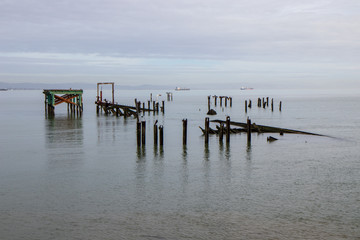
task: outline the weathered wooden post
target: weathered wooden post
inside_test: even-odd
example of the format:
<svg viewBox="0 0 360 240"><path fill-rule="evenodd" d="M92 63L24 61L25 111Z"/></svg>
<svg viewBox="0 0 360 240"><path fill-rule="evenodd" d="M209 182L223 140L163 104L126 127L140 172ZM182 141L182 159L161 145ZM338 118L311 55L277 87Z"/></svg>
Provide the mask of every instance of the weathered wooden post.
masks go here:
<svg viewBox="0 0 360 240"><path fill-rule="evenodd" d="M150 103L152 100L152 93L150 93Z"/></svg>
<svg viewBox="0 0 360 240"><path fill-rule="evenodd" d="M232 107L232 97L229 98L230 102L230 107Z"/></svg>
<svg viewBox="0 0 360 240"><path fill-rule="evenodd" d="M225 100L225 107L227 107L227 103L228 97L226 95Z"/></svg>
<svg viewBox="0 0 360 240"><path fill-rule="evenodd" d="M266 106L266 102L264 97L263 99L263 106L264 110Z"/></svg>
<svg viewBox="0 0 360 240"><path fill-rule="evenodd" d="M220 97L220 107L222 107L222 98L224 97L220 96L219 99Z"/></svg>
<svg viewBox="0 0 360 240"><path fill-rule="evenodd" d="M275 110L274 109L273 99L273 97L271 100L271 111Z"/></svg>
<svg viewBox="0 0 360 240"><path fill-rule="evenodd" d="M156 145L157 147L158 141L158 132L157 123L157 119L154 124L154 131L153 129L154 133L154 145Z"/></svg>
<svg viewBox="0 0 360 240"><path fill-rule="evenodd" d="M136 124L137 128L137 146L141 146L141 122L137 121L137 126Z"/></svg>
<svg viewBox="0 0 360 240"><path fill-rule="evenodd" d="M182 120L183 124L183 145L187 145L187 119L184 119Z"/></svg>
<svg viewBox="0 0 360 240"><path fill-rule="evenodd" d="M137 99L136 98L134 99L136 110L136 116L138 123L139 121L139 111Z"/></svg>
<svg viewBox="0 0 360 240"><path fill-rule="evenodd" d="M153 110L154 114L156 110L155 104L156 105L154 100L153 102Z"/></svg>
<svg viewBox="0 0 360 240"><path fill-rule="evenodd" d="M248 143L251 143L251 121L248 117L247 119L247 139Z"/></svg>
<svg viewBox="0 0 360 240"><path fill-rule="evenodd" d="M282 102L280 100L279 107L279 111L283 110L282 109Z"/></svg>
<svg viewBox="0 0 360 240"><path fill-rule="evenodd" d="M267 97L266 100L266 105L268 108L269 104L269 97Z"/></svg>
<svg viewBox="0 0 360 240"><path fill-rule="evenodd" d="M252 102L249 98L249 102L248 107L251 108L252 108Z"/></svg>
<svg viewBox="0 0 360 240"><path fill-rule="evenodd" d="M162 108L162 113L165 113L165 101L163 99L162 104L161 110Z"/></svg>
<svg viewBox="0 0 360 240"><path fill-rule="evenodd" d="M261 98L258 98L258 107L261 107Z"/></svg>
<svg viewBox="0 0 360 240"><path fill-rule="evenodd" d="M214 105L217 106L217 100L218 96L217 95L213 96L215 97L215 100Z"/></svg>
<svg viewBox="0 0 360 240"><path fill-rule="evenodd" d="M145 146L146 140L146 121L142 121L141 123L142 135L142 145Z"/></svg>
<svg viewBox="0 0 360 240"><path fill-rule="evenodd" d="M226 121L226 143L230 143L230 116L227 116Z"/></svg>
<svg viewBox="0 0 360 240"><path fill-rule="evenodd" d="M148 105L146 106L148 106L148 110L150 110L150 101L148 101Z"/></svg>
<svg viewBox="0 0 360 240"><path fill-rule="evenodd" d="M156 112L159 113L159 102L156 102Z"/></svg>
<svg viewBox="0 0 360 240"><path fill-rule="evenodd" d="M159 128L159 133L160 137L159 135L160 146L163 146L163 139L164 141L163 132L163 125L160 125Z"/></svg>
<svg viewBox="0 0 360 240"><path fill-rule="evenodd" d="M248 103L247 105L247 100L245 100L245 113L247 113Z"/></svg>
<svg viewBox="0 0 360 240"><path fill-rule="evenodd" d="M206 117L205 120L205 144L208 144L209 140L209 117Z"/></svg>
<svg viewBox="0 0 360 240"><path fill-rule="evenodd" d="M208 111L210 111L210 100L211 96L208 96Z"/></svg>
<svg viewBox="0 0 360 240"><path fill-rule="evenodd" d="M222 123L220 124L219 135L219 142L222 143L223 141L223 136L224 128L224 124Z"/></svg>

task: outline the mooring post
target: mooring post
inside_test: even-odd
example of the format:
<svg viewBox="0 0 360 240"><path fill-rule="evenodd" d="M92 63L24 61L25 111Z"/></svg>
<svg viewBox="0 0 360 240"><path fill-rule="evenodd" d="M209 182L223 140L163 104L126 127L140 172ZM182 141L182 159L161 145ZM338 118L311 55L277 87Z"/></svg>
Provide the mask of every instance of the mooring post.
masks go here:
<svg viewBox="0 0 360 240"><path fill-rule="evenodd" d="M249 98L249 103L248 107L251 108L252 108L252 102Z"/></svg>
<svg viewBox="0 0 360 240"><path fill-rule="evenodd" d="M141 123L142 135L142 145L145 146L146 140L146 121L142 121Z"/></svg>
<svg viewBox="0 0 360 240"><path fill-rule="evenodd" d="M148 101L148 110L150 110L150 101Z"/></svg>
<svg viewBox="0 0 360 240"><path fill-rule="evenodd" d="M162 108L162 113L165 113L165 101L163 99L162 104L161 110Z"/></svg>
<svg viewBox="0 0 360 240"><path fill-rule="evenodd" d="M163 133L163 125L160 125L159 128L159 133L160 137L159 135L160 146L163 146L164 141L162 140L164 140Z"/></svg>
<svg viewBox="0 0 360 240"><path fill-rule="evenodd" d="M156 102L156 112L159 113L159 102Z"/></svg>
<svg viewBox="0 0 360 240"><path fill-rule="evenodd" d="M247 105L247 100L245 100L245 113L247 113L248 103Z"/></svg>
<svg viewBox="0 0 360 240"><path fill-rule="evenodd" d="M227 116L226 121L226 143L230 143L230 116Z"/></svg>
<svg viewBox="0 0 360 240"><path fill-rule="evenodd" d="M247 118L247 139L248 143L251 143L251 122L250 118Z"/></svg>
<svg viewBox="0 0 360 240"><path fill-rule="evenodd" d="M217 97L219 96L215 95L214 98L215 96L215 100L214 105L217 106Z"/></svg>
<svg viewBox="0 0 360 240"><path fill-rule="evenodd" d="M267 108L269 105L269 97L267 97L266 100L267 100L266 102Z"/></svg>
<svg viewBox="0 0 360 240"><path fill-rule="evenodd" d="M184 119L182 120L183 124L183 145L187 145L187 119Z"/></svg>
<svg viewBox="0 0 360 240"><path fill-rule="evenodd" d="M157 147L158 141L158 132L157 123L157 119L154 124L154 145L156 145Z"/></svg>
<svg viewBox="0 0 360 240"><path fill-rule="evenodd" d="M220 124L219 135L219 142L222 143L223 141L223 136L224 128L224 124L222 123Z"/></svg>
<svg viewBox="0 0 360 240"><path fill-rule="evenodd" d="M279 111L283 110L282 109L282 102L280 100L279 107Z"/></svg>
<svg viewBox="0 0 360 240"><path fill-rule="evenodd" d="M141 122L137 121L137 126L136 124L137 128L136 130L137 134L137 146L141 146Z"/></svg>
<svg viewBox="0 0 360 240"><path fill-rule="evenodd" d="M138 123L139 121L139 108L138 103L136 97L135 100L134 99L135 102L136 112L136 116Z"/></svg>
<svg viewBox="0 0 360 240"><path fill-rule="evenodd" d="M225 100L225 107L227 107L227 103L228 97L226 95Z"/></svg>
<svg viewBox="0 0 360 240"><path fill-rule="evenodd" d="M208 111L210 111L210 100L211 96L208 96Z"/></svg>
<svg viewBox="0 0 360 240"><path fill-rule="evenodd" d="M261 98L258 98L258 107L261 107Z"/></svg>
<svg viewBox="0 0 360 240"><path fill-rule="evenodd" d="M230 103L230 107L232 107L232 97L229 97Z"/></svg>
<svg viewBox="0 0 360 240"><path fill-rule="evenodd" d="M265 110L266 105L265 98L263 98L263 107Z"/></svg>
<svg viewBox="0 0 360 240"><path fill-rule="evenodd" d="M206 117L205 120L205 144L208 144L209 140L209 117Z"/></svg>
<svg viewBox="0 0 360 240"><path fill-rule="evenodd" d="M155 101L151 102L153 103L153 111L155 114Z"/></svg>
<svg viewBox="0 0 360 240"><path fill-rule="evenodd" d="M220 97L220 107L222 107L222 98L224 97L220 96L219 99Z"/></svg>
<svg viewBox="0 0 360 240"><path fill-rule="evenodd" d="M271 100L271 111L275 110L274 109L273 99L273 97Z"/></svg>

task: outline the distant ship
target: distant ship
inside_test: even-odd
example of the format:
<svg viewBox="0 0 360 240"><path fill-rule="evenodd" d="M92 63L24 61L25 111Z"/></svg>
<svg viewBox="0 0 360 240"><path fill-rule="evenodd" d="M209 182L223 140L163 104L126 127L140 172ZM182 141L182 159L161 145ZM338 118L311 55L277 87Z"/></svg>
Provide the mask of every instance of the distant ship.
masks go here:
<svg viewBox="0 0 360 240"><path fill-rule="evenodd" d="M241 87L240 90L253 90L253 88L247 87Z"/></svg>
<svg viewBox="0 0 360 240"><path fill-rule="evenodd" d="M176 86L175 91L190 90L190 88L186 88L177 87Z"/></svg>

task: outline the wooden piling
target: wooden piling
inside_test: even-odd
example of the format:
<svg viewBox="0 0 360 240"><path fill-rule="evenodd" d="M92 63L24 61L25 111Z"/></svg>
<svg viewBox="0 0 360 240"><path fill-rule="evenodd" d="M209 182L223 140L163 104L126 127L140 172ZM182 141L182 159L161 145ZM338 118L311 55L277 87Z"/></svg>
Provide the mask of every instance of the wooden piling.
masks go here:
<svg viewBox="0 0 360 240"><path fill-rule="evenodd" d="M220 97L220 107L222 107L222 98L224 98L220 96L219 99Z"/></svg>
<svg viewBox="0 0 360 240"><path fill-rule="evenodd" d="M247 139L248 143L251 143L251 121L248 117L247 119Z"/></svg>
<svg viewBox="0 0 360 240"><path fill-rule="evenodd" d="M266 100L266 105L268 108L269 104L269 97L267 97Z"/></svg>
<svg viewBox="0 0 360 240"><path fill-rule="evenodd" d="M162 113L165 113L165 102L163 99L162 104L162 108L161 106Z"/></svg>
<svg viewBox="0 0 360 240"><path fill-rule="evenodd" d="M222 143L223 141L223 136L224 128L224 124L222 123L220 124L219 135L219 142Z"/></svg>
<svg viewBox="0 0 360 240"><path fill-rule="evenodd" d="M226 143L230 143L230 116L227 116L226 121Z"/></svg>
<svg viewBox="0 0 360 240"><path fill-rule="evenodd" d="M271 100L271 111L275 110L274 109L273 99L273 97Z"/></svg>
<svg viewBox="0 0 360 240"><path fill-rule="evenodd" d="M163 125L160 125L159 128L159 136L160 134L159 138L160 146L163 146L164 139L163 134Z"/></svg>
<svg viewBox="0 0 360 240"><path fill-rule="evenodd" d="M136 130L137 134L137 146L141 146L141 122L137 121L137 126L136 124L137 128Z"/></svg>
<svg viewBox="0 0 360 240"><path fill-rule="evenodd" d="M266 106L266 102L264 97L263 99L263 106L264 110Z"/></svg>
<svg viewBox="0 0 360 240"><path fill-rule="evenodd" d="M247 100L245 100L245 113L247 113L248 103L247 105Z"/></svg>
<svg viewBox="0 0 360 240"><path fill-rule="evenodd" d="M279 107L279 111L282 111L282 102L280 100Z"/></svg>
<svg viewBox="0 0 360 240"><path fill-rule="evenodd" d="M210 120L209 122L209 117L206 117L205 120L205 144L208 144L209 142L209 126Z"/></svg>
<svg viewBox="0 0 360 240"><path fill-rule="evenodd" d="M232 97L229 98L230 102L230 107L232 107Z"/></svg>
<svg viewBox="0 0 360 240"><path fill-rule="evenodd" d="M142 134L141 132L142 138L142 145L145 146L146 140L146 121L142 121L141 124L141 130Z"/></svg>
<svg viewBox="0 0 360 240"><path fill-rule="evenodd" d="M183 145L187 145L187 119L184 119L182 120L183 124Z"/></svg>
<svg viewBox="0 0 360 240"><path fill-rule="evenodd" d="M225 97L225 107L227 107L227 103L228 97Z"/></svg>
<svg viewBox="0 0 360 240"><path fill-rule="evenodd" d="M154 131L153 129L154 133L154 145L157 145L158 143L158 133L157 120L154 125Z"/></svg>
<svg viewBox="0 0 360 240"><path fill-rule="evenodd" d="M217 106L217 100L218 96L215 95L214 97L215 97L214 105Z"/></svg>
<svg viewBox="0 0 360 240"><path fill-rule="evenodd" d="M261 98L258 98L258 107L261 107Z"/></svg>
<svg viewBox="0 0 360 240"><path fill-rule="evenodd" d="M249 102L248 107L251 108L252 108L252 101L250 99Z"/></svg>

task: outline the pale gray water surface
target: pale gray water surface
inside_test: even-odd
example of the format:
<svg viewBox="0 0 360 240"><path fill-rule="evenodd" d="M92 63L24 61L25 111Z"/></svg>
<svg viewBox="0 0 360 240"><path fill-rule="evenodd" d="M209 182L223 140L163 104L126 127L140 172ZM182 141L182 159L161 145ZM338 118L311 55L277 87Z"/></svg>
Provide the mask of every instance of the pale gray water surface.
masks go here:
<svg viewBox="0 0 360 240"><path fill-rule="evenodd" d="M307 90L295 91L239 91L192 91L174 92L174 102L167 102L165 115L145 114L143 119L147 121L147 142L144 148L136 146L136 120L96 114L94 102L96 91L84 91L85 107L83 118L68 117L65 105L57 107L55 119L45 119L42 91L0 91L0 152L0 239L251 239L359 239L360 235L360 93L356 90L344 92ZM230 145L219 145L217 136L211 136L208 148L204 147L204 140L198 126L203 126L207 108L207 96L215 94L233 96L233 108L214 107L219 114L210 119L223 119L229 114L232 120L245 122L248 115L257 124L270 125L313 132L333 136L325 137L269 134L280 140L272 143L266 141L268 134L253 134L251 145L246 144L246 134L232 135ZM165 91L118 91L116 93L116 101L123 104L133 104L135 96L138 100L147 101L151 92L161 100L166 98ZM152 126L155 120L164 125L165 139L164 149L154 148L152 136ZM274 112L256 108L257 97L274 97L276 107ZM188 147L182 148L182 118L187 118L189 123ZM244 112L244 99L253 99L253 107L246 116ZM280 99L283 103L283 111L279 112L277 108ZM105 97L111 98L109 92L104 92Z"/></svg>

